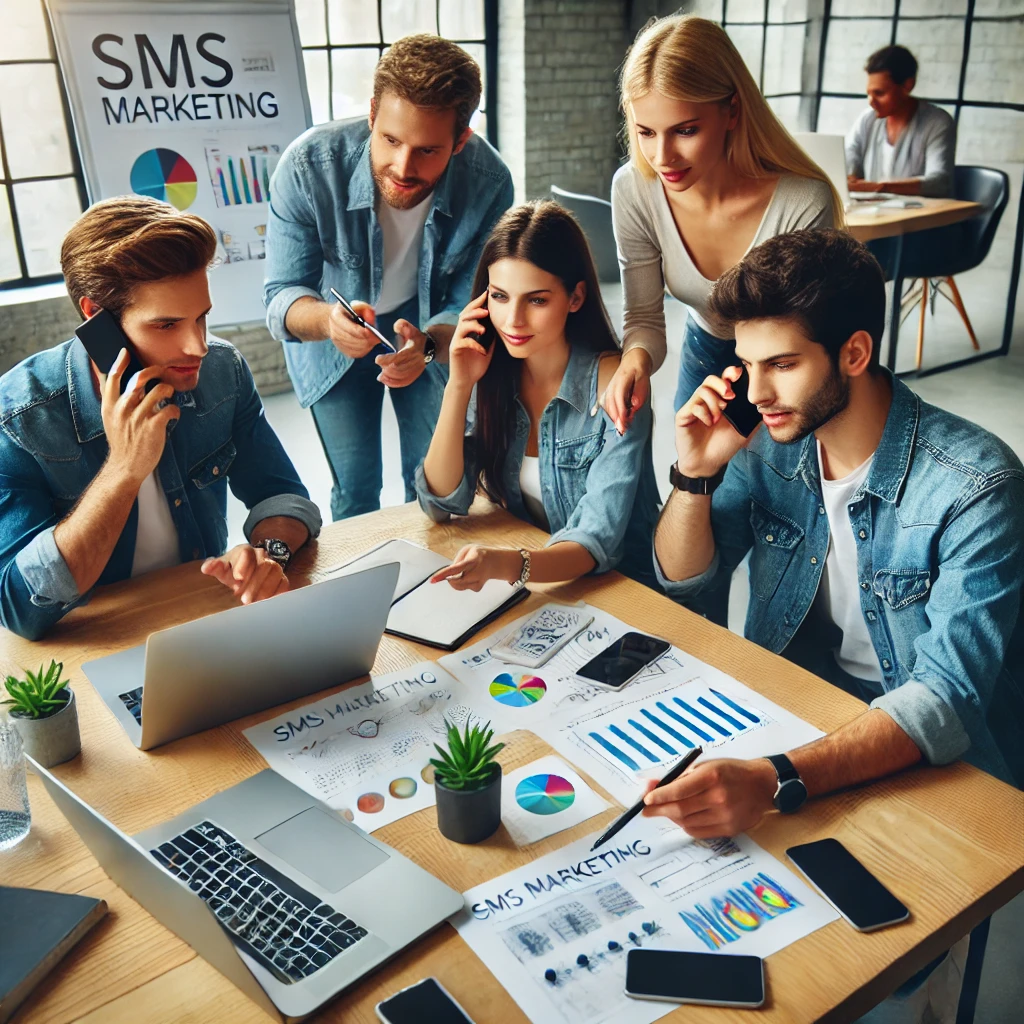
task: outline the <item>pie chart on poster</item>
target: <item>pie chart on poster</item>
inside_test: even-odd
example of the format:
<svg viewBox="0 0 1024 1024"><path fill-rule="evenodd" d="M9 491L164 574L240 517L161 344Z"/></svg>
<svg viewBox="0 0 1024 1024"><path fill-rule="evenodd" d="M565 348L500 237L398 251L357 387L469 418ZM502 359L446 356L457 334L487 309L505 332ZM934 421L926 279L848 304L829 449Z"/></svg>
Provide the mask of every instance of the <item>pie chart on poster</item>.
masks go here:
<svg viewBox="0 0 1024 1024"><path fill-rule="evenodd" d="M523 779L516 788L515 799L521 808L531 813L545 815L558 813L569 808L575 800L575 791L571 783L563 777L553 774L539 774Z"/></svg>
<svg viewBox="0 0 1024 1024"><path fill-rule="evenodd" d="M179 210L185 210L195 201L198 189L196 172L184 157L170 149L156 148L144 152L135 160L130 173L131 188L137 194L149 196L169 203Z"/></svg>
<svg viewBox="0 0 1024 1024"><path fill-rule="evenodd" d="M530 675L515 675L505 672L497 676L491 683L489 689L490 696L501 704L513 707L525 707L533 705L542 699L546 692L546 683L538 677Z"/></svg>

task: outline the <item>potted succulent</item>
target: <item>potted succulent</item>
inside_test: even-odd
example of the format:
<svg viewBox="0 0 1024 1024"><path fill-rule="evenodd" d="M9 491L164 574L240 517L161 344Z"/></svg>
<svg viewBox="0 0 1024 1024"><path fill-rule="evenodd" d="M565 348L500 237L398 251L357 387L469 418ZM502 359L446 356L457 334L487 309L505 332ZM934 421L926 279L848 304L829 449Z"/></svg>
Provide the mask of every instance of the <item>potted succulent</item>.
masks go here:
<svg viewBox="0 0 1024 1024"><path fill-rule="evenodd" d="M10 717L22 739L25 752L44 767L48 768L71 759L81 751L81 745L75 697L67 682L62 680L63 665L52 660L46 671L41 665L38 672L27 671L22 679L8 674L4 684L10 699L0 702L7 705Z"/></svg>
<svg viewBox="0 0 1024 1024"><path fill-rule="evenodd" d="M501 818L501 766L493 758L504 747L504 743L490 745L493 733L489 722L483 726L467 724L461 735L457 725L447 722L447 752L435 743L440 759L430 759L434 768L438 826L441 833L452 841L469 844L479 842L491 836L498 828Z"/></svg>

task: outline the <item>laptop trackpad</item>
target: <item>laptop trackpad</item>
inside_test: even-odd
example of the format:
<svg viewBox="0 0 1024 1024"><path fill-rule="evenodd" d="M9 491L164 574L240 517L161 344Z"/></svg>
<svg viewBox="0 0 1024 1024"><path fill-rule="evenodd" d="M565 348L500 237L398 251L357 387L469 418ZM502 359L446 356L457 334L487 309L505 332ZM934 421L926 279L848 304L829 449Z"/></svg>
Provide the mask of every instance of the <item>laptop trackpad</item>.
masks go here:
<svg viewBox="0 0 1024 1024"><path fill-rule="evenodd" d="M388 855L377 847L363 839L357 832L316 807L311 807L254 838L270 851L284 860L328 891L337 892L388 860Z"/></svg>

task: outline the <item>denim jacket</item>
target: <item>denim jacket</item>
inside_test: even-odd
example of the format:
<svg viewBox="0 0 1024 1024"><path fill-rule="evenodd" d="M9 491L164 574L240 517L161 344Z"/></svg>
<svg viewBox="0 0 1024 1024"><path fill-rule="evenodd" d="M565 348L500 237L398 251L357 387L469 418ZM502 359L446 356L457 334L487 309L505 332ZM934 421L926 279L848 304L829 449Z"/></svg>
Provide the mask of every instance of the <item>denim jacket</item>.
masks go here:
<svg viewBox="0 0 1024 1024"><path fill-rule="evenodd" d="M637 413L629 430L621 437L597 402L600 354L578 345L573 347L559 391L543 412L539 425L539 464L542 500L551 534L548 545L571 540L584 547L596 561L594 572L600 573L618 567L622 572L648 585L655 586L651 560L651 540L659 509L659 495L654 475L651 441L653 419L649 402ZM466 515L475 495L478 473L470 421L464 447L465 473L462 481L451 494L441 498L430 493L421 464L415 477L420 507L436 522L446 521L450 515ZM527 521L531 519L522 499L519 478L530 430L529 414L517 396L515 438L505 460L504 483L510 513Z"/></svg>
<svg viewBox="0 0 1024 1024"><path fill-rule="evenodd" d="M900 381L892 380L893 398L886 425L865 483L849 504L850 525L857 540L861 608L883 677L870 706L884 709L918 746L929 763L947 763L959 757L1006 781L1024 786L1024 630L1021 619L1021 589L1024 582L1024 466L1006 445L983 429L922 401ZM720 573L730 573L750 550L750 598L745 636L775 653L784 652L811 609L830 547L828 519L822 499L814 435L795 445L778 445L761 429L749 447L735 456L712 500L712 524L716 547L713 563L703 575L681 582L667 582L656 563L659 580L669 595L696 606Z"/></svg>
<svg viewBox="0 0 1024 1024"><path fill-rule="evenodd" d="M0 625L30 639L38 639L69 610L84 599L54 539L54 527L68 514L101 468L109 452L89 358L80 341L75 339L27 358L0 379ZM178 539L182 562L223 554L227 545L226 486L250 509L244 535L265 518L282 515L301 520L315 537L321 526L320 515L266 418L250 372L240 353L227 342L211 339L196 389L175 395L182 416L171 424L158 470ZM98 583L107 584L131 577L138 521L137 500Z"/></svg>
<svg viewBox="0 0 1024 1024"><path fill-rule="evenodd" d="M309 130L287 147L270 184L272 197L268 217L264 297L270 334L285 342L297 342L285 327L286 312L296 300L306 295L333 303L329 288L334 287L349 301L377 302L383 281L383 235L375 212L376 190L371 170L368 122L364 119L329 122ZM512 205L513 187L510 173L495 150L475 133L452 159L435 188L425 224L419 263L418 311L419 326L424 329L439 323L455 324L468 301L480 253L497 219ZM286 363L301 406L308 407L329 391L353 362L329 341L284 344Z"/></svg>

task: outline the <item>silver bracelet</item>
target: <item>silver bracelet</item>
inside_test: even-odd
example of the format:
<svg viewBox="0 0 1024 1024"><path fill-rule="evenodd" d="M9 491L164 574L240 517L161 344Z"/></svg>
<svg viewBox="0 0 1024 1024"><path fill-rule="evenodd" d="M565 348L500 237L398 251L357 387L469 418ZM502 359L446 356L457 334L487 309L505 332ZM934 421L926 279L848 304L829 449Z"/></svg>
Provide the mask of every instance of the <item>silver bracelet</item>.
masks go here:
<svg viewBox="0 0 1024 1024"><path fill-rule="evenodd" d="M518 549L523 561L522 569L519 578L514 585L520 587L524 587L530 578L531 570L531 554L525 549Z"/></svg>

